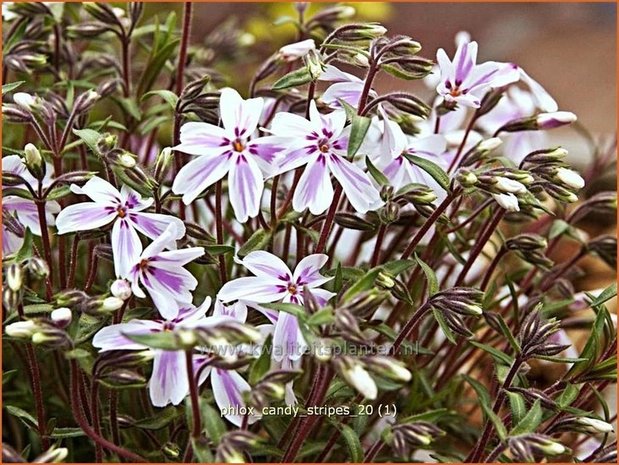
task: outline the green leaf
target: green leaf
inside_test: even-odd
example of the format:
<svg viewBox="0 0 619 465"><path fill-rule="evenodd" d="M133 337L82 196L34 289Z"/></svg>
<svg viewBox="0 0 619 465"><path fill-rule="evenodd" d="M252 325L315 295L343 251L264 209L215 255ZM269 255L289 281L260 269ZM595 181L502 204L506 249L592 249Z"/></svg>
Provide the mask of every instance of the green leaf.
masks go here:
<svg viewBox="0 0 619 465"><path fill-rule="evenodd" d="M307 323L310 326L318 326L332 323L334 320L334 313L332 307L327 307L318 311L312 315L308 318Z"/></svg>
<svg viewBox="0 0 619 465"><path fill-rule="evenodd" d="M160 97L169 104L172 109L175 110L179 98L174 92L164 89L159 90L155 90L148 92L142 96L142 100L145 100L152 96L156 95Z"/></svg>
<svg viewBox="0 0 619 465"><path fill-rule="evenodd" d="M512 424L518 424L526 414L526 406L523 396L515 392L505 391L509 399L510 407L512 415Z"/></svg>
<svg viewBox="0 0 619 465"><path fill-rule="evenodd" d="M347 154L348 158L352 159L359 149L371 124L371 119L368 117L358 115L356 109L346 102L340 99L339 100L340 103L345 110L348 118L351 122L350 131Z"/></svg>
<svg viewBox="0 0 619 465"><path fill-rule="evenodd" d="M456 337L452 331L449 327L443 315L440 311L433 307L432 308L433 316L434 316L445 336L452 344L456 344Z"/></svg>
<svg viewBox="0 0 619 465"><path fill-rule="evenodd" d="M234 253L235 249L233 246L227 245L221 245L217 244L215 245L207 245L203 246L203 247L207 253L214 256L223 255L229 253Z"/></svg>
<svg viewBox="0 0 619 465"><path fill-rule="evenodd" d="M510 435L515 436L528 433L533 433L542 421L543 412L541 406L540 400L536 400L533 404L530 409L522 419L515 426L510 433Z"/></svg>
<svg viewBox="0 0 619 465"><path fill-rule="evenodd" d="M9 83L2 85L2 95L6 95L21 86L25 81L15 81L17 82Z"/></svg>
<svg viewBox="0 0 619 465"><path fill-rule="evenodd" d="M595 298L593 300L590 305L591 307L595 307L599 306L603 304L617 295L617 283L613 283L603 291Z"/></svg>
<svg viewBox="0 0 619 465"><path fill-rule="evenodd" d="M360 440L356 432L349 426L344 424L340 424L339 427L340 431L347 445L350 459L349 462L354 463L362 463L364 458L364 454L363 449L361 445Z"/></svg>
<svg viewBox="0 0 619 465"><path fill-rule="evenodd" d="M173 332L165 331L167 332L162 332L146 334L128 334L123 333L124 336L135 342L146 345L147 347L166 350L179 350L180 348L176 336Z"/></svg>
<svg viewBox="0 0 619 465"><path fill-rule="evenodd" d="M25 232L23 244L17 252L14 259L15 263L21 263L33 257L33 236L31 231L29 227L27 227Z"/></svg>
<svg viewBox="0 0 619 465"><path fill-rule="evenodd" d="M422 269L426 277L428 284L428 292L429 298L435 294L439 291L439 283L435 273L431 267L424 262L415 254L415 259Z"/></svg>
<svg viewBox="0 0 619 465"><path fill-rule="evenodd" d="M163 69L167 61L174 56L179 39L173 39L164 44L156 43L153 47L146 66L142 74L137 90L137 95L140 96L149 91L152 87L157 78ZM166 37L162 42L168 40Z"/></svg>
<svg viewBox="0 0 619 465"><path fill-rule="evenodd" d="M364 291L374 288L375 281L377 277L380 272L380 268L374 268L369 271L360 279L356 282L347 290L343 296L343 301L346 302L350 300L358 294Z"/></svg>
<svg viewBox="0 0 619 465"><path fill-rule="evenodd" d="M202 436L196 438L191 438L192 448L198 463L215 463L215 459L212 453L208 439Z"/></svg>
<svg viewBox="0 0 619 465"><path fill-rule="evenodd" d="M312 76L308 68L305 66L300 68L285 75L276 81L272 86L272 90L281 90L306 84L313 80Z"/></svg>
<svg viewBox="0 0 619 465"><path fill-rule="evenodd" d="M80 348L75 348L71 350L64 353L65 358L69 360L75 359L75 360L79 359L83 359L87 358L92 357L92 355L88 350Z"/></svg>
<svg viewBox="0 0 619 465"><path fill-rule="evenodd" d="M255 231L250 237L241 247L236 254L241 258L242 258L249 254L250 252L261 249L266 246L269 242L271 238L271 233L262 228Z"/></svg>
<svg viewBox="0 0 619 465"><path fill-rule="evenodd" d="M34 416L22 409L16 406L8 405L4 405L8 413L19 418L28 428L37 429L38 427L38 423Z"/></svg>
<svg viewBox="0 0 619 465"><path fill-rule="evenodd" d="M382 265L382 269L386 272L394 276L398 276L401 273L409 269L417 263L417 260L408 259L403 260L394 260Z"/></svg>
<svg viewBox="0 0 619 465"><path fill-rule="evenodd" d="M248 381L251 386L255 386L270 369L271 363L271 351L267 350L272 346L272 337L270 334L265 341L262 347L262 351L259 357L253 362L249 371Z"/></svg>
<svg viewBox="0 0 619 465"><path fill-rule="evenodd" d="M500 350L488 345L474 341L469 341L470 344L488 353L499 363L501 363L507 366L511 366L513 362L513 358Z"/></svg>
<svg viewBox="0 0 619 465"><path fill-rule="evenodd" d="M226 426L221 416L220 411L212 407L206 399L200 398L200 407L203 425L206 432L215 445L218 445L223 435L226 431Z"/></svg>
<svg viewBox="0 0 619 465"><path fill-rule="evenodd" d="M158 430L164 428L179 416L179 410L172 406L168 406L162 410L157 412L157 414L151 417L145 418L134 422L132 426L142 429L151 430Z"/></svg>
<svg viewBox="0 0 619 465"><path fill-rule="evenodd" d="M490 407L491 403L491 398L489 393L485 386L478 381L472 378L465 374L464 378L471 386L475 391L479 400L481 405L485 404L486 406Z"/></svg>
<svg viewBox="0 0 619 465"><path fill-rule="evenodd" d="M449 177L445 171L439 166L433 162L427 159L419 157L414 155L406 154L405 156L409 161L428 173L445 191L449 191L449 187L450 181Z"/></svg>
<svg viewBox="0 0 619 465"><path fill-rule="evenodd" d="M439 408L437 409L429 410L429 411L409 416L399 420L399 423L403 424L420 421L435 422L442 417L446 415L450 412L447 408Z"/></svg>
<svg viewBox="0 0 619 465"><path fill-rule="evenodd" d="M380 186L390 185L388 178L379 170L374 165L371 161L369 157L366 157L366 164L369 173Z"/></svg>
<svg viewBox="0 0 619 465"><path fill-rule="evenodd" d="M493 424L496 430L498 438L502 441L507 437L507 430L500 417L495 413L493 411L488 405L482 403L481 406L485 414L488 418Z"/></svg>
<svg viewBox="0 0 619 465"><path fill-rule="evenodd" d="M137 103L133 98L122 98L118 100L121 106L125 111L127 113L135 120L140 121L142 117L142 115Z"/></svg>
<svg viewBox="0 0 619 465"><path fill-rule="evenodd" d="M305 309L301 306L296 304L288 303L271 303L267 304L262 304L263 307L279 311L282 311L293 315L305 321L307 318L307 314L305 313Z"/></svg>
<svg viewBox="0 0 619 465"><path fill-rule="evenodd" d="M557 405L562 409L566 408L574 402L578 397L580 390L580 386L570 383L568 383L565 388L556 400Z"/></svg>
<svg viewBox="0 0 619 465"><path fill-rule="evenodd" d="M50 437L56 439L63 439L70 438L81 437L86 435L84 431L80 428L74 427L56 427L51 431Z"/></svg>
<svg viewBox="0 0 619 465"><path fill-rule="evenodd" d="M50 193L46 197L46 201L56 201L67 196L71 194L72 192L69 185L60 185L62 186L57 186L52 189Z"/></svg>
<svg viewBox="0 0 619 465"><path fill-rule="evenodd" d="M101 137L101 134L94 130L90 129L73 129L73 133L87 145L91 152L97 155L99 154L98 143Z"/></svg>

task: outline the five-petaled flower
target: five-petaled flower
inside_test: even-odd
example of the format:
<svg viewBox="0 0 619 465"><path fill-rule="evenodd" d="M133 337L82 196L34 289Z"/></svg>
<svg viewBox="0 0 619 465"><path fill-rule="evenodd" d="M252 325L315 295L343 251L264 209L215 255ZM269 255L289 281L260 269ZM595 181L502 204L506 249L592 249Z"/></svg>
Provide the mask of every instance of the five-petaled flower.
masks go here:
<svg viewBox="0 0 619 465"><path fill-rule="evenodd" d="M274 255L264 251L254 251L238 262L252 272L255 276L242 277L226 283L219 292L217 297L224 303L241 300L247 304L260 304L276 302L292 303L300 305L304 303L304 292L305 286L320 305L324 305L334 294L319 287L332 279L321 275L319 271L329 258L325 254L313 254L301 259L293 273L282 260ZM296 361L302 356L304 349L307 345L300 331L297 318L289 313L281 312L277 315L272 312L264 312L275 324L273 340L273 357L277 362L286 357ZM259 305L257 309L262 310Z"/></svg>
<svg viewBox="0 0 619 465"><path fill-rule="evenodd" d="M307 165L299 181L293 197L293 208L297 211L301 212L308 208L312 214L321 214L331 205L334 195L330 177L330 172L336 178L354 209L362 213L379 208L382 204L379 194L366 173L346 158L348 142L348 130L344 129L346 122L346 113L341 109L326 115L319 114L314 100L310 105L310 121L298 115L282 112L277 114L273 121L271 130L277 136L288 139L287 148L280 159L277 173L283 173Z"/></svg>
<svg viewBox="0 0 619 465"><path fill-rule="evenodd" d="M93 346L99 348L101 352L113 350L147 350L152 353L154 361L152 374L148 385L150 398L154 406L163 407L170 403L177 405L187 396L189 389L185 352L181 350L170 350L154 349L131 339L126 335L147 335L163 332L194 329L214 326L228 318L219 316L206 317L205 315L211 303L211 298L207 297L203 303L197 308L191 305L183 307L175 318L164 320L140 320L136 319L125 323L111 325L103 328L93 338ZM198 368L203 361L196 355L194 359L194 366ZM209 373L204 372L199 375L198 383L202 383Z"/></svg>
<svg viewBox="0 0 619 465"><path fill-rule="evenodd" d="M104 179L97 177L93 177L82 187L71 185L71 189L74 193L88 196L93 201L71 205L63 209L58 216L56 222L59 234L64 234L72 232L98 229L113 222L111 239L116 277L125 277L142 250L142 244L137 231L152 239L159 237L169 224L174 224L176 233L175 239L181 238L185 233L185 226L181 220L172 216L156 213L149 213L144 211L152 205L153 199L143 199L140 194L123 184L120 191Z"/></svg>
<svg viewBox="0 0 619 465"><path fill-rule="evenodd" d="M132 282L132 290L135 296L142 298L147 297L141 287L142 286L147 290L156 307L164 318L172 319L176 317L182 307L191 303L192 297L191 293L197 286L198 282L191 273L183 268L183 266L204 254L204 247L193 247L176 249L176 239L178 235L176 223L171 223L162 234L143 250L129 269L127 277Z"/></svg>
<svg viewBox="0 0 619 465"><path fill-rule="evenodd" d="M220 106L220 116L223 123L223 128L208 123L198 122L185 123L181 128L180 143L174 149L198 157L183 167L175 178L172 188L174 193L183 195L182 199L185 204L191 203L207 188L228 174L229 198L238 221L243 222L256 216L259 212L261 196L264 188L264 175L272 172L272 164L276 156L283 148L278 138L272 136L250 139L258 125L264 104L262 97L245 100L233 89L226 88L221 91Z"/></svg>
<svg viewBox="0 0 619 465"><path fill-rule="evenodd" d="M520 79L520 72L517 66L509 63L487 62L477 65L477 57L478 45L476 41L470 42L463 41L458 46L453 61L450 61L444 49L440 48L437 52L437 59L440 70L441 78L436 90L446 101L458 103L467 106L476 108L480 106L481 99L486 91L492 89L510 84Z"/></svg>

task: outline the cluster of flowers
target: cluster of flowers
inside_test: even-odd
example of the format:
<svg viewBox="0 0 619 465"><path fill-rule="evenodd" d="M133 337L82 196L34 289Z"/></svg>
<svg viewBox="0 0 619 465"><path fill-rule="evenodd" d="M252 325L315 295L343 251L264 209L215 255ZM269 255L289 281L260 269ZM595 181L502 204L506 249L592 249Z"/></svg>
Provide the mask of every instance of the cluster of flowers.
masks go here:
<svg viewBox="0 0 619 465"><path fill-rule="evenodd" d="M246 376L248 345L273 344L269 370L282 373L301 369L310 342L297 313L335 305L334 272L321 271L329 263L350 259L350 248L327 247L336 212L344 212L336 221L363 222L363 215L378 215L381 223L375 249L357 251L351 264L380 265L382 240L397 235L386 228L406 211L415 212L426 220L400 257L406 262L419 244L427 244L436 222L459 192L481 192L486 198L482 208L497 204L496 222L482 236L482 247L504 214L526 213L539 206L542 191L561 202L575 202L585 180L562 161L567 153L563 148L550 149L546 131L576 122L575 114L559 110L556 101L517 64L491 61L478 63L478 44L465 33L458 34L453 58L439 48L435 63L415 57L421 45L407 37L385 38L386 29L372 23L339 28L341 39L356 34L371 42L369 52L355 54L350 61L369 70L364 79L345 72L326 60L330 36L319 46L312 38L282 47L267 63L285 64L290 72L272 86L276 91L310 83L310 95L299 101L270 96L245 98L228 86L219 90L216 120L191 121L180 125L176 145L162 150L153 166L165 194L146 195L129 176L119 188L110 173L78 172L65 176L56 165L47 164L37 147L29 143L20 154L3 157L3 256L19 255L32 235L41 236L47 263L52 263L47 227L55 227L59 237L102 231L110 245L114 277L99 305L122 316L95 333L91 344L101 352L135 351L154 362L148 388L153 406L179 405L195 388L210 379L213 398L230 423L243 428L260 420L260 415L242 415L253 389ZM287 265L290 237L286 238L285 259L274 252L279 243L275 235L250 250L234 248L237 278L227 280L225 260L220 256L221 288L196 307L195 302L199 283L191 266L209 254L206 246L191 244L191 219L200 223L199 202L215 184L218 192L215 227L218 247L231 243L252 223L269 228L263 215L269 211L273 228L285 214L292 219L313 217L325 223L311 254L301 240L294 270ZM463 287L468 269L465 265L459 277L442 276L452 288L436 293L419 309L419 319L431 308L444 331L470 337L465 319L482 315L481 291ZM367 357L364 361L342 356L333 365L342 378L368 400L377 399L380 375L401 383L411 380L411 372L393 357ZM380 70L422 79L435 92L430 106L405 91L382 95L372 88L375 74ZM54 331L68 327L74 311L64 307L53 310L47 323L29 319L7 325L6 335L48 343L50 323ZM354 341L364 340L354 308L375 311L383 300L367 293L338 311L334 323ZM394 449L405 451L427 443L443 433L429 422L393 427ZM558 325L531 320L524 325L539 333L539 344L526 356L553 355L566 349L565 334ZM8 120L36 124L33 114L46 110L43 97L17 91L3 108ZM545 436L511 441L509 448L527 459L539 453L554 455L566 450ZM118 167L139 169L134 158L103 137L93 144ZM546 266L548 260L539 253L542 242L528 238L508 243L505 250L519 250L528 261ZM123 312L134 300L150 298L156 317L121 322ZM81 94L74 103L76 115L89 109L107 92L101 89ZM383 270L379 278L395 294L411 301L408 289ZM413 331L418 319L402 325L391 347L392 356ZM223 240L221 203L226 197L236 220L226 224L231 240ZM48 198L63 183L81 201L73 203ZM10 293L21 292L21 272L13 267L8 275ZM292 379L284 379L286 404L297 403ZM217 332L220 327L243 333L236 345ZM160 206L164 198L177 200L182 216ZM498 166L485 163L501 145L505 160ZM173 335L176 346L169 347L148 341ZM58 303L84 293L54 296ZM328 83L323 93L315 96L317 83ZM482 248L468 252L471 266ZM527 359L522 356L511 367L517 371ZM480 459L484 443L470 457ZM520 346L526 348L527 336L520 334ZM175 158L175 174L166 172ZM185 217L185 206L193 207Z"/></svg>

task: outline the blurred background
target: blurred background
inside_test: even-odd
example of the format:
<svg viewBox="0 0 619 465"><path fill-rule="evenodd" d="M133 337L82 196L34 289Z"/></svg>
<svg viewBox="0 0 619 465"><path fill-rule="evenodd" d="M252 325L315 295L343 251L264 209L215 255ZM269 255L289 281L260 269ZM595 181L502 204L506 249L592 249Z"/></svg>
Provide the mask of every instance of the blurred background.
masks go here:
<svg viewBox="0 0 619 465"><path fill-rule="evenodd" d="M390 34L406 34L423 44L422 56L435 59L436 49L443 46L451 56L455 48L453 37L459 31L468 31L480 44L480 60L512 61L521 66L553 95L562 109L576 112L584 126L594 133L615 133L616 124L616 3L388 3L371 2L367 3L349 3L358 11L355 19L380 22L389 29ZM283 16L297 17L293 3L196 3L193 36L194 43L203 43L210 33L223 24L235 25L248 33L246 40L255 42L251 49L251 61L260 62L276 47L295 40L295 28L290 24L280 24ZM414 86L408 82L380 79L377 85L404 87ZM176 6L169 4L149 4L151 11L168 11ZM323 8L329 4L312 4L306 16L314 9ZM236 73L240 81L249 79L249 73Z"/></svg>

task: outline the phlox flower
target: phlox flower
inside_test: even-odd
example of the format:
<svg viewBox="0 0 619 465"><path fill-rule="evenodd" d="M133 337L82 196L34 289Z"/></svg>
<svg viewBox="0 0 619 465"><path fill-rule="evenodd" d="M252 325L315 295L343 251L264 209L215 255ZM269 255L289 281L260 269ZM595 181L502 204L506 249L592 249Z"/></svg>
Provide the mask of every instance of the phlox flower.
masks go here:
<svg viewBox="0 0 619 465"><path fill-rule="evenodd" d="M211 298L207 297L203 303L197 308L191 305L182 308L175 318L163 320L140 320L136 319L125 323L116 324L105 327L95 334L92 344L102 352L116 350L149 350L153 357L153 370L148 386L151 401L155 407L163 407L169 404L178 405L189 393L189 384L186 365L185 351L173 351L150 348L143 344L131 340L127 335L145 335L169 331L175 331L214 326L227 318L219 316L206 317L206 312L211 303ZM196 369L202 361L197 355L194 359L194 365ZM206 378L208 373L202 373L197 381L201 384Z"/></svg>
<svg viewBox="0 0 619 465"><path fill-rule="evenodd" d="M319 287L332 279L321 275L319 271L329 258L325 254L313 254L301 259L293 273L282 260L270 253L263 251L254 251L238 262L252 272L255 276L243 277L227 282L220 290L217 297L224 303L240 300L249 305L258 304L280 302L304 305L304 287L306 286L320 305L324 305L334 294ZM300 331L298 320L294 315L284 312L278 313L271 311L265 313L275 324L273 336L273 358L277 361L282 361L285 357L296 361L301 357L307 344Z"/></svg>
<svg viewBox="0 0 619 465"><path fill-rule="evenodd" d="M177 317L179 310L192 301L191 291L195 289L198 283L191 273L182 267L188 263L204 254L204 249L200 247L191 247L176 250L176 239L179 235L177 229L176 223L171 223L162 234L143 250L130 266L126 277L131 283L133 294L144 299L146 295L142 287L146 290L163 317L170 319Z"/></svg>
<svg viewBox="0 0 619 465"><path fill-rule="evenodd" d="M197 157L182 168L175 179L172 187L173 193L182 194L183 203L188 204L194 200L208 187L228 175L229 198L238 221L243 222L258 215L264 184L264 175L271 172L274 159L283 148L279 140L272 136L250 139L257 127L262 113L264 101L261 97L245 100L233 89L226 88L221 91L220 112L223 128L208 123L198 122L185 123L181 128L180 143L174 149Z"/></svg>
<svg viewBox="0 0 619 465"><path fill-rule="evenodd" d="M376 209L382 205L379 194L366 173L347 159L348 132L344 127L346 123L346 113L342 110L337 110L327 115L323 115L318 112L315 102L310 103L310 121L296 114L280 112L276 115L273 121L271 130L275 135L287 140L285 152L281 156L277 172L282 173L307 165L300 179L293 197L293 209L302 213L307 207L312 214L321 214L330 206L334 195L330 174L334 175L354 209L361 213Z"/></svg>
<svg viewBox="0 0 619 465"><path fill-rule="evenodd" d="M476 108L480 106L481 99L487 90L510 84L519 80L520 74L517 65L494 62L487 62L477 65L477 57L478 45L476 41L470 42L463 40L458 45L454 58L450 61L446 53L442 48L437 51L437 61L439 66L441 78L436 90L446 101L460 104L466 106Z"/></svg>
<svg viewBox="0 0 619 465"><path fill-rule="evenodd" d="M3 195L2 202L3 215L11 214L15 216L18 221L26 228L29 228L34 235L41 236L41 231L37 207L34 201L13 195ZM38 187L38 182L28 171L22 158L17 155L10 155L2 158L2 171L21 176L28 185L36 191ZM8 255L17 252L23 243L23 238L10 231L3 222L2 233L3 255ZM60 211L60 207L58 203L54 201L50 201L45 203L45 215L47 224L51 226L55 224L54 214L56 214ZM42 181L43 187L47 187L52 181L51 176L47 174ZM49 165L46 173L53 171Z"/></svg>
<svg viewBox="0 0 619 465"><path fill-rule="evenodd" d="M446 140L442 135L434 134L419 138L407 137L397 123L390 120L384 115L384 131L382 144L381 157L377 160L378 167L397 190L410 183L420 183L442 192L440 187L429 174L411 162L406 156L413 155L430 160L443 168L447 170L447 160L443 155L446 149Z"/></svg>
<svg viewBox="0 0 619 465"><path fill-rule="evenodd" d="M56 222L59 234L81 231L98 229L113 222L111 239L116 277L125 277L142 250L142 245L137 231L152 239L159 237L170 224L175 224L176 239L181 238L185 232L185 226L181 220L172 216L144 211L152 205L153 199L149 198L143 199L140 194L128 187L123 185L120 191L104 179L97 177L93 177L81 187L75 185L71 185L72 192L89 197L93 201L75 204L65 207L58 216Z"/></svg>

